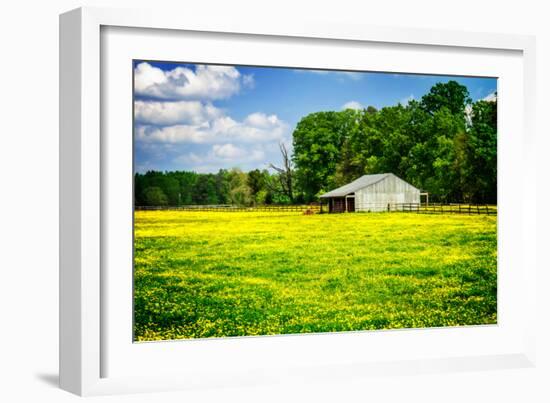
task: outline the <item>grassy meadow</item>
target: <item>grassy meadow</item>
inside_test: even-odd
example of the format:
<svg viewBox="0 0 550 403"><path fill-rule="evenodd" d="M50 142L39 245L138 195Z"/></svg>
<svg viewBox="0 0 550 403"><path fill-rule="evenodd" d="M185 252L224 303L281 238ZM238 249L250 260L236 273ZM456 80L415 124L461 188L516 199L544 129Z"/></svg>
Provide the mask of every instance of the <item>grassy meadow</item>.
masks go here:
<svg viewBox="0 0 550 403"><path fill-rule="evenodd" d="M233 336L238 336L486 324L495 324L497 319L497 243L496 216L469 215L428 215L409 213L372 213L305 215L298 213L252 212L135 211L134 330L136 341Z"/></svg>

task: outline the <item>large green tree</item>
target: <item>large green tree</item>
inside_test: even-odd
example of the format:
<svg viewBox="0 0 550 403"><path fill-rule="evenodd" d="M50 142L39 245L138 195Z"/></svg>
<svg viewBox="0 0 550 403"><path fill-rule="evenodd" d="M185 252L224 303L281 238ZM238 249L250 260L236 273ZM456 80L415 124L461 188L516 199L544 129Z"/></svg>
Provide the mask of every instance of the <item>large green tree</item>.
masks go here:
<svg viewBox="0 0 550 403"><path fill-rule="evenodd" d="M359 117L362 112L350 109L338 112L319 112L308 115L301 119L293 133L293 143L294 155L293 160L296 166L296 172L297 184L305 201L313 201L320 190L326 190L335 185L335 174L337 165L340 160L341 152L344 141L349 132L355 130Z"/></svg>
<svg viewBox="0 0 550 403"><path fill-rule="evenodd" d="M467 154L465 165L467 167L468 177L465 187L469 199L475 202L481 202L496 203L497 199L497 102L488 102L484 100L476 102L472 107L471 120L471 126L468 133Z"/></svg>
<svg viewBox="0 0 550 403"><path fill-rule="evenodd" d="M421 103L425 110L432 114L445 107L449 110L451 114L458 115L464 115L466 105L472 102L471 101L467 87L458 83L459 82L453 80L446 83L437 83L431 88L429 92L422 97Z"/></svg>
<svg viewBox="0 0 550 403"><path fill-rule="evenodd" d="M144 191L144 197L145 205L152 206L164 206L168 205L168 199L166 195L160 187L152 186L154 187L147 187Z"/></svg>

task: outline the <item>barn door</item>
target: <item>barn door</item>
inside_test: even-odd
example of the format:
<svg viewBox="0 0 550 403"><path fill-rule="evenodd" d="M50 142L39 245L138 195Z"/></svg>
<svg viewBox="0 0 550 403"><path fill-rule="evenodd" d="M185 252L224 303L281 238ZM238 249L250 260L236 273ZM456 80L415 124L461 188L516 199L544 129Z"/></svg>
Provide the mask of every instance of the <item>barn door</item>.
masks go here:
<svg viewBox="0 0 550 403"><path fill-rule="evenodd" d="M347 211L350 212L355 212L355 198L348 198L346 199L347 203Z"/></svg>

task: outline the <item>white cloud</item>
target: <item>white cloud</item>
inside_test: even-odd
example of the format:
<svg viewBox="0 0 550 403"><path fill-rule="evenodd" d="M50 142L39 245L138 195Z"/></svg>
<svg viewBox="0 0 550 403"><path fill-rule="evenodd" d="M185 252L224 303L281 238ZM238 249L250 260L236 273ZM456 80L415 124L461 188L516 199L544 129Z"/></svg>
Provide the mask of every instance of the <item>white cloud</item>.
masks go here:
<svg viewBox="0 0 550 403"><path fill-rule="evenodd" d="M344 76L353 80L360 80L363 76L363 74L359 72L339 72L336 74L344 75Z"/></svg>
<svg viewBox="0 0 550 403"><path fill-rule="evenodd" d="M257 145L252 145L236 146L230 143L224 144L214 144L207 152L199 153L193 151L182 154L174 159L174 163L178 165L181 164L198 172L216 172L219 168L248 167L257 166L258 162L266 162L266 155L263 149Z"/></svg>
<svg viewBox="0 0 550 403"><path fill-rule="evenodd" d="M254 88L255 84L254 78L252 74L248 75L243 75L242 78L242 82L244 87L249 88Z"/></svg>
<svg viewBox="0 0 550 403"><path fill-rule="evenodd" d="M360 103L356 101L349 101L342 106L342 110L348 109L359 110L365 109L364 108L364 106Z"/></svg>
<svg viewBox="0 0 550 403"><path fill-rule="evenodd" d="M265 155L264 151L260 150L252 150L247 159L247 160L252 161L258 161L265 160Z"/></svg>
<svg viewBox="0 0 550 403"><path fill-rule="evenodd" d="M137 141L144 142L173 143L218 144L226 142L249 143L264 143L283 139L288 131L288 125L275 115L268 115L261 113L254 113L248 116L242 121L237 121L230 117L222 114L217 109L216 113L198 113L203 119L197 118L194 123L192 118L189 124L178 124L170 126L160 127L148 125L138 125L136 132Z"/></svg>
<svg viewBox="0 0 550 403"><path fill-rule="evenodd" d="M301 69L295 69L294 71L298 73L310 73L320 75L333 75L348 78L354 80L359 80L364 77L364 73L360 72L345 71L327 70L323 70Z"/></svg>
<svg viewBox="0 0 550 403"><path fill-rule="evenodd" d="M407 97L403 98L398 102L400 103L404 106L407 106L409 103L410 102L415 99L415 98L413 94L411 94Z"/></svg>
<svg viewBox="0 0 550 403"><path fill-rule="evenodd" d="M219 158L226 159L230 159L241 158L245 156L246 152L244 149L237 147L230 143L222 144L223 145L217 144L213 145L212 150L214 155Z"/></svg>
<svg viewBox="0 0 550 403"><path fill-rule="evenodd" d="M481 100L489 102L496 102L497 100L497 94L496 92L492 92Z"/></svg>
<svg viewBox="0 0 550 403"><path fill-rule="evenodd" d="M160 69L152 66L148 63L143 62L139 64L134 71L134 88L137 93L142 93L155 86L161 85L167 82L167 78L164 72Z"/></svg>
<svg viewBox="0 0 550 403"><path fill-rule="evenodd" d="M230 143L219 145L217 144L212 146L212 151L208 155L210 159L213 157L217 159L229 160L233 160L236 162L244 162L259 161L264 159L265 155L264 151L254 146L256 148L251 149L247 147L238 147Z"/></svg>
<svg viewBox="0 0 550 403"><path fill-rule="evenodd" d="M215 119L223 114L221 110L208 103L204 104L198 101L160 102L155 102L135 101L134 106L134 113L136 122L144 124L162 125L189 124L199 125L212 119Z"/></svg>
<svg viewBox="0 0 550 403"><path fill-rule="evenodd" d="M236 68L231 66L197 65L194 71L187 67L179 66L171 70L165 71L146 62L142 62L135 67L134 74L134 88L137 95L161 99L180 100L188 99L203 100L225 99L239 92L242 85L248 87L254 86L253 76L242 76Z"/></svg>
<svg viewBox="0 0 550 403"><path fill-rule="evenodd" d="M246 117L245 122L248 125L253 127L265 129L280 124L280 120L278 119L276 115L267 115L261 112L257 112L251 114Z"/></svg>

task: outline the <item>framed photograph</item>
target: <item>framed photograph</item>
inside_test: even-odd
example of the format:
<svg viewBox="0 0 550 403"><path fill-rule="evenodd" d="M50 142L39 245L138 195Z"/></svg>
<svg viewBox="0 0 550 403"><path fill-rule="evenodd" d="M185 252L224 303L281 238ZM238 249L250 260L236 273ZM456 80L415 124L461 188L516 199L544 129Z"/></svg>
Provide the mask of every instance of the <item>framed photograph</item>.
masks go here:
<svg viewBox="0 0 550 403"><path fill-rule="evenodd" d="M533 184L533 147L534 39L524 36L307 23L292 27L247 21L221 23L160 12L84 8L62 14L60 21L60 235L60 381L62 388L81 395L248 385L357 376L530 367L534 361L535 219L527 191Z"/></svg>

